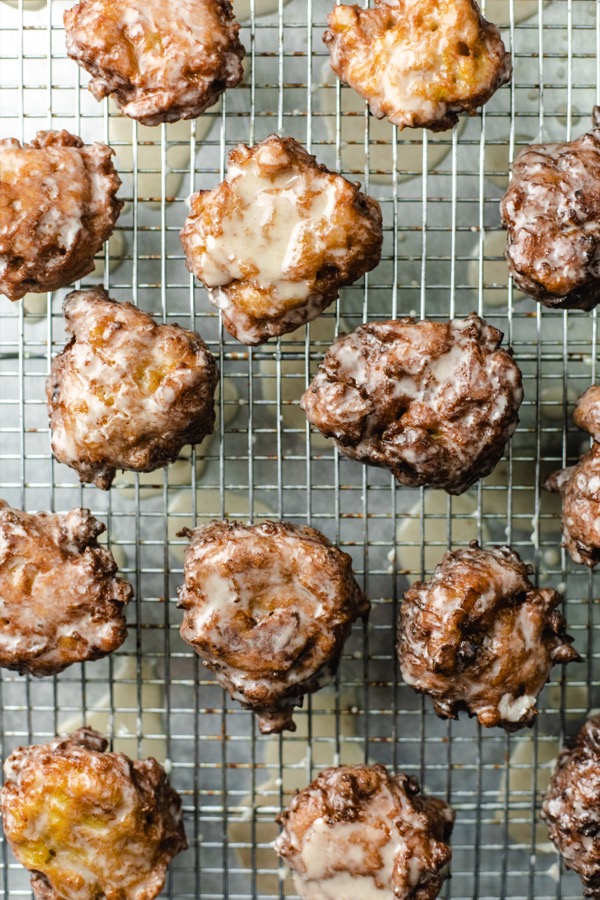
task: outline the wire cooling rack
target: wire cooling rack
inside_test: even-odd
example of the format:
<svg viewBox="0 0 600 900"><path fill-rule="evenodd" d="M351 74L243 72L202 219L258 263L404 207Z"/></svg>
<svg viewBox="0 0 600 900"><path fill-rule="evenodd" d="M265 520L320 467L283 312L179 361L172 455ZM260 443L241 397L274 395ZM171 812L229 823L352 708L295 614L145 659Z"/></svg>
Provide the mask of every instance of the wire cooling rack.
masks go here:
<svg viewBox="0 0 600 900"><path fill-rule="evenodd" d="M19 744L46 741L57 732L89 722L133 756L151 753L165 763L183 800L190 849L172 865L164 896L175 898L293 897L293 890L269 845L277 832L273 817L325 764L369 760L417 774L427 790L447 798L457 811L452 876L442 895L454 898L581 898L579 879L563 871L538 819L540 799L559 745L598 703L599 673L592 632L599 616L593 574L573 565L560 548L559 503L539 490L543 475L577 457L585 441L572 424L573 401L596 377L597 327L595 314L551 312L522 297L508 284L498 210L512 156L529 141L571 138L588 129L599 82L600 4L586 0L487 0L488 17L500 24L515 63L514 81L496 95L481 114L440 137L396 129L369 117L361 101L332 77L321 37L329 7L327 0L238 0L247 55L245 82L198 121L149 129L122 118L110 103L97 104L86 90L86 76L66 57L62 22L65 0L0 0L0 136L29 140L38 129L64 127L88 140L105 140L116 149L126 203L116 233L83 286L101 282L115 298L132 300L161 319L200 330L219 361L222 377L217 435L167 469L147 476L120 476L109 493L78 485L72 471L51 459L43 389L51 355L63 347L62 291L12 304L0 297L1 496L28 511L88 506L107 526L107 540L136 592L128 612L129 640L110 659L70 668L59 677L38 681L0 672L0 751L4 757ZM520 426L506 457L492 475L462 497L396 488L389 474L339 457L332 446L308 429L297 401L334 334L366 320L412 314L443 319L475 309L504 332L524 373L525 395ZM180 639L176 589L182 581L182 526L225 515L310 522L349 552L374 607L367 629L355 628L333 687L316 694L296 716L299 731L279 737L260 737L253 716L228 699ZM251 351L231 339L184 265L178 236L192 189L213 187L224 175L227 152L239 141L254 142L275 131L298 138L323 162L362 184L382 203L385 225L384 261L364 281L344 291L339 303L308 329ZM538 583L563 590L569 625L584 662L553 671L534 730L512 736L482 729L470 720L445 723L398 678L393 632L398 600L409 582L430 572L447 548L471 541L510 542L533 565ZM28 878L3 843L0 850L0 898L30 897Z"/></svg>

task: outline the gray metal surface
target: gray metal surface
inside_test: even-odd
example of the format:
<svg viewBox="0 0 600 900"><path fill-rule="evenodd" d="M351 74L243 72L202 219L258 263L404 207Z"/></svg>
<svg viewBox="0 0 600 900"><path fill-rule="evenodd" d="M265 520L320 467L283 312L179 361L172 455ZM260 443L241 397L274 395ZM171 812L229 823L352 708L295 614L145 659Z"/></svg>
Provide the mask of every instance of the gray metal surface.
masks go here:
<svg viewBox="0 0 600 900"><path fill-rule="evenodd" d="M277 830L272 821L294 787L307 784L321 765L360 759L382 762L416 774L428 790L448 798L457 810L452 878L443 895L454 898L581 898L579 879L564 873L537 822L540 800L559 741L578 727L598 701L599 672L593 630L599 616L594 577L560 551L558 504L539 490L541 476L578 455L585 439L571 424L572 401L596 378L597 330L595 314L549 312L513 292L501 259L498 202L507 183L508 161L523 142L573 137L587 128L598 91L600 4L587 0L487 0L514 54L515 76L478 117L435 139L374 121L330 75L322 36L329 0L294 0L264 16L252 3L241 34L249 55L245 83L195 124L142 129L88 95L85 76L65 55L62 21L65 0L0 2L0 137L31 138L37 129L65 127L89 140L106 140L116 148L127 205L101 271L82 284L103 283L114 298L131 299L163 320L198 328L219 360L223 377L219 428L190 461L143 478L120 478L108 494L78 484L72 471L52 461L43 392L50 356L63 346L62 292L23 304L0 301L0 491L5 500L29 510L87 506L108 525L108 539L135 588L128 642L108 660L70 668L58 678L38 681L0 673L0 753L4 757L18 744L45 741L64 727L87 721L107 731L118 747L167 759L173 783L183 796L190 849L173 864L164 896L175 898L240 898L294 895L268 845ZM526 378L522 421L506 458L495 473L462 498L396 488L387 474L345 459L307 429L296 403L335 331L369 319L408 314L443 318L477 310L504 331ZM260 737L252 715L228 700L179 638L175 592L182 579L180 526L226 514L279 517L312 524L350 552L374 607L368 628L355 627L334 688L317 695L297 714L298 732L278 738ZM308 330L251 351L226 335L213 308L185 270L178 234L192 189L214 186L223 176L227 152L239 141L259 140L274 130L299 138L325 163L360 181L382 204L385 223L384 260L362 283L344 291L338 305ZM429 705L399 681L393 646L397 601L408 581L431 571L446 549L474 538L498 542L508 540L533 564L538 580L564 590L566 614L584 662L552 674L535 728L524 736L482 730L471 721L440 722ZM0 848L0 898L29 897L28 880L4 843Z"/></svg>

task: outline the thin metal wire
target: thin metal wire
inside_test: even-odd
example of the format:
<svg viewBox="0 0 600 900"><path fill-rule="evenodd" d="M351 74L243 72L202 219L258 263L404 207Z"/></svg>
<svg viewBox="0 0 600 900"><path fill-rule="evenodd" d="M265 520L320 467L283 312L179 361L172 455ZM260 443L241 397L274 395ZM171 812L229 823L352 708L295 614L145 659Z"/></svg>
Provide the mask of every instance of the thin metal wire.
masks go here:
<svg viewBox="0 0 600 900"><path fill-rule="evenodd" d="M164 125L150 133L90 98L80 69L65 56L62 20L67 0L54 0L37 11L21 0L15 8L0 0L0 136L29 140L39 127L65 127L89 140L107 139L117 151L127 205L117 225L126 247L118 260L111 244L102 254L104 269L82 284L102 283L118 299L130 299L165 321L179 321L200 331L219 360L222 376L217 434L181 464L147 478L119 478L109 495L77 484L72 472L51 460L43 387L51 356L65 343L61 304L66 290L47 297L46 308L0 302L0 486L4 499L31 510L87 506L107 524L109 541L137 595L129 611L130 639L114 656L36 683L3 671L0 678L0 753L5 756L19 743L42 741L73 721L101 722L117 748L131 734L130 753L161 755L183 799L190 849L173 864L165 895L175 898L248 898L293 895L270 848L277 811L324 765L358 759L375 760L419 776L428 792L449 798L457 811L452 879L444 890L448 898L580 898L580 884L547 848L536 824L552 753L598 702L600 675L594 639L597 589L593 575L573 565L560 548L556 507L539 486L549 470L576 459L583 439L572 424L573 400L596 378L597 315L545 311L513 290L494 241L509 162L523 143L577 136L587 127L592 105L600 96L600 4L592 0L539 0L523 20L521 0L487 0L490 15L503 15L503 33L514 54L515 77L478 116L443 136L397 130L375 121L329 73L322 37L330 0L275 0L267 16L258 0L251 0L241 36L248 50L245 84L186 130ZM525 396L519 429L498 471L461 499L396 488L388 474L347 460L313 434L297 411L299 398L333 335L367 320L408 315L440 319L477 310L504 331L524 374ZM348 644L333 690L315 695L297 715L298 732L277 738L260 737L253 717L226 697L179 638L175 594L182 579L182 526L235 514L258 521L270 515L316 526L347 550L374 603L366 631L357 626ZM324 163L363 184L382 204L385 227L384 254L379 268L343 294L337 304L304 331L251 351L228 336L201 289L186 271L178 237L190 191L214 186L224 175L228 151L241 140L253 143L275 129L298 138ZM542 697L539 724L525 736L482 730L469 720L444 724L399 678L393 638L398 603L408 582L428 575L446 549L476 537L485 544L510 541L532 565L540 584L562 587L571 632L586 661L554 676ZM30 896L28 879L1 841L0 900Z"/></svg>

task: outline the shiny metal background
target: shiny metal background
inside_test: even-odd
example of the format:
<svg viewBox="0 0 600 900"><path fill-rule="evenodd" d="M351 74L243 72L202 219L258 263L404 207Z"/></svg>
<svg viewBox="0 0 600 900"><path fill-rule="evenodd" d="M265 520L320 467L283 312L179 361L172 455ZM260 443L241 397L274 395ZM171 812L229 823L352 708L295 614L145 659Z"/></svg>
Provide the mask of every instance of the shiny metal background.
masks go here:
<svg viewBox="0 0 600 900"><path fill-rule="evenodd" d="M102 282L114 298L132 300L158 317L200 330L218 359L223 377L216 436L171 468L142 477L120 476L109 493L78 485L72 471L52 461L43 392L50 358L65 342L60 306L66 291L0 304L0 496L28 510L88 507L107 524L109 543L135 590L128 642L108 660L72 667L59 677L38 681L0 672L0 754L88 721L132 755L151 753L169 765L173 784L183 796L190 849L173 864L164 896L175 898L236 898L294 896L269 843L278 831L272 820L295 788L307 784L319 767L341 761L375 760L418 775L427 790L448 798L457 811L452 878L442 896L454 898L580 898L580 880L564 872L538 821L539 803L559 744L598 703L597 590L592 573L572 564L560 548L559 504L539 490L544 474L577 457L586 440L571 424L573 401L597 376L597 322L595 314L550 312L512 290L502 258L498 203L507 183L509 161L521 146L535 140L563 140L587 130L598 95L600 4L589 0L488 0L487 9L514 53L515 80L496 95L481 114L440 136L397 130L368 116L361 101L331 76L322 37L330 0L236 0L247 57L246 81L197 122L143 129L89 96L86 77L65 54L62 20L66 0L0 0L0 136L29 140L38 129L65 127L89 140L105 140L115 148L127 205L98 268L82 285ZM319 435L309 432L297 402L334 334L369 319L407 315L443 318L476 310L504 331L526 379L520 428L498 470L462 497L396 488L390 475L342 458ZM369 626L355 628L334 686L314 696L296 716L298 732L261 738L252 715L227 699L179 637L175 590L182 581L182 526L224 515L283 518L314 525L352 554L358 576L374 603ZM384 260L365 280L344 291L339 303L308 329L251 351L228 337L203 291L186 272L178 236L191 190L212 187L223 177L227 152L239 141L256 141L274 131L297 137L323 162L364 185L382 204L385 223ZM471 721L443 722L397 676L394 629L397 604L407 583L431 571L446 550L474 539L510 543L532 564L539 583L564 590L567 618L584 663L553 671L534 730L513 736L481 729ZM28 879L4 843L0 847L0 898L30 897Z"/></svg>

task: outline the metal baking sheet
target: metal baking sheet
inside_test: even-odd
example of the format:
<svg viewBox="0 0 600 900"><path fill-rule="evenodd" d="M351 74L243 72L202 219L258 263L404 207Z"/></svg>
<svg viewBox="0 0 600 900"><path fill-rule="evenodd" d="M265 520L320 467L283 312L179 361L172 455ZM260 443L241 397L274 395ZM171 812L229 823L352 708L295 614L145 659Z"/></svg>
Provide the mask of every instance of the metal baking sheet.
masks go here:
<svg viewBox="0 0 600 900"><path fill-rule="evenodd" d="M110 103L97 104L86 89L87 76L65 55L62 0L0 0L0 136L29 140L38 129L64 127L88 140L105 140L115 148L127 203L110 244L83 286L101 283L118 299L132 300L158 317L200 330L218 359L223 378L216 436L170 468L145 477L120 476L109 493L78 485L75 474L51 458L43 390L50 358L65 343L61 306L66 291L0 303L0 496L29 510L88 507L108 525L108 540L135 589L126 644L108 660L72 667L59 677L36 681L0 672L0 755L20 744L47 741L56 731L88 721L108 734L116 747L168 761L172 781L183 797L190 849L172 865L164 896L207 900L294 896L269 843L277 832L273 816L322 766L341 761L375 760L417 775L427 790L447 798L457 811L451 880L441 895L451 898L581 898L580 880L564 872L538 821L540 801L559 742L581 724L588 709L598 706L599 673L594 631L599 617L595 576L570 562L560 547L559 504L538 488L543 474L577 457L586 440L572 425L573 400L597 378L597 315L546 311L511 288L502 256L498 203L507 183L509 162L520 146L535 140L563 140L587 130L599 92L600 3L584 0L487 0L488 16L500 24L514 56L515 80L497 93L481 114L442 136L403 131L369 117L362 102L330 74L322 37L330 0L236 0L247 57L245 82L196 122L147 129L121 117ZM412 314L441 319L473 310L503 330L524 373L525 397L519 429L497 471L462 497L397 488L388 474L342 458L320 436L310 432L298 407L299 397L334 334L366 320ZM368 628L355 627L334 686L314 696L296 716L299 731L279 737L260 737L253 716L226 697L180 639L176 589L182 581L182 526L227 514L259 520L273 516L314 525L349 552L374 606ZM311 327L252 351L227 336L200 286L187 273L178 236L191 190L215 186L224 174L227 153L236 143L257 141L275 131L298 138L323 162L361 184L382 203L385 225L384 261ZM408 582L432 571L446 549L472 540L510 542L533 566L538 583L562 589L571 632L585 660L562 673L558 667L541 698L541 713L533 730L511 736L481 729L472 721L444 722L398 678L393 636L397 604ZM0 845L0 898L30 897L29 880L4 843Z"/></svg>

